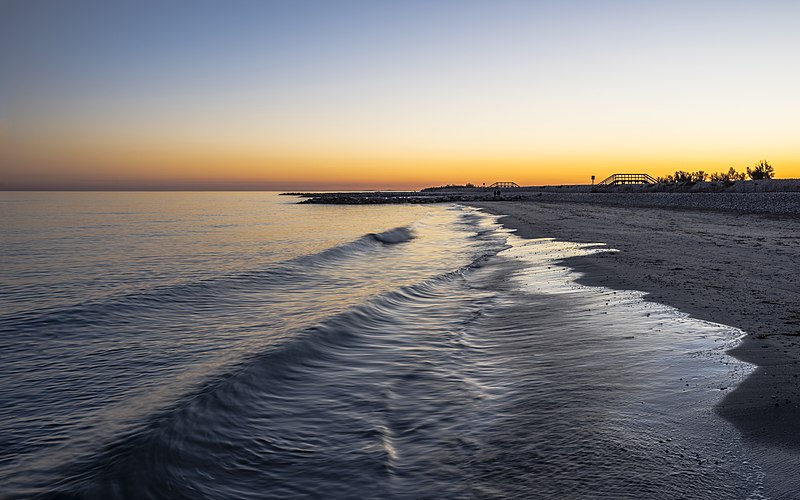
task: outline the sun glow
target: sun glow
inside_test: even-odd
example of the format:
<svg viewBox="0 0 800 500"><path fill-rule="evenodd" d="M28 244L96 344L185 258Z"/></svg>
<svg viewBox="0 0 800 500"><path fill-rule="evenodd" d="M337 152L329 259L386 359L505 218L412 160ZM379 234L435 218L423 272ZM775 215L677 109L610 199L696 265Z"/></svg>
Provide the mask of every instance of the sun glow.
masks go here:
<svg viewBox="0 0 800 500"><path fill-rule="evenodd" d="M765 157L775 166L778 177L800 177L798 67L787 63L800 47L800 39L788 19L797 18L798 6L790 3L771 10L713 2L686 15L688 7L649 7L620 3L617 9L505 4L492 8L446 2L434 9L422 4L330 12L322 3L311 13L283 5L276 13L254 5L248 13L227 14L209 6L172 8L154 17L152 4L111 8L89 0L68 11L28 8L22 3L0 18L0 43L26 49L0 52L0 85L9 90L0 105L0 188L175 188L232 189L418 188L434 184L512 180L522 184L581 183L619 171L642 171L657 176L679 170L742 170ZM773 28L759 37L742 37L740 33L758 20ZM210 30L220 16L234 16L236 31ZM81 32L75 38L52 18L59 15ZM54 28L44 33L24 28L41 25ZM108 37L126 43L101 44ZM142 32L158 35L141 41ZM189 12L189 26L179 22Z"/></svg>

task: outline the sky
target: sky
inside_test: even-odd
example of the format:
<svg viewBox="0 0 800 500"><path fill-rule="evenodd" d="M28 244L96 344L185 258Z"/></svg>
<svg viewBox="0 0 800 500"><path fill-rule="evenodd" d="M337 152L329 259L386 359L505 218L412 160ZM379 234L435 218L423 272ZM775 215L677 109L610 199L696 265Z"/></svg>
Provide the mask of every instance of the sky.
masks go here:
<svg viewBox="0 0 800 500"><path fill-rule="evenodd" d="M512 1L502 0L306 1L0 0L0 189L411 189L450 183L512 181L526 185L589 183L591 177L627 172L663 175L679 170L741 170L766 158L780 178L800 177L800 3L796 1Z"/></svg>

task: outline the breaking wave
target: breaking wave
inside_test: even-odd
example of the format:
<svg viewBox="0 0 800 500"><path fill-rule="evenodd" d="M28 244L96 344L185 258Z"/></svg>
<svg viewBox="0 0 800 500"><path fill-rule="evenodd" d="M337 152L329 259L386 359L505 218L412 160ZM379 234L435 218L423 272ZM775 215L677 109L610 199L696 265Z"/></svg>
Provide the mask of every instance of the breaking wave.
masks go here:
<svg viewBox="0 0 800 500"><path fill-rule="evenodd" d="M373 233L369 235L376 240L385 244L394 244L406 242L414 238L414 233L412 229L407 227L399 227L380 233Z"/></svg>

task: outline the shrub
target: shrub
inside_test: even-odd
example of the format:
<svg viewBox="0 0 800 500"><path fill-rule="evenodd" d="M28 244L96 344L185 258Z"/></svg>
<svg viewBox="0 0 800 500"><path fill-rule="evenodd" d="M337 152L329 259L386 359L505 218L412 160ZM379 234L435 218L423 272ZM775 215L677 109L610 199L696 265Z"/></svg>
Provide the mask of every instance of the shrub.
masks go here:
<svg viewBox="0 0 800 500"><path fill-rule="evenodd" d="M733 181L738 181L745 180L747 175L743 172L737 172L732 166L727 173L728 180Z"/></svg>
<svg viewBox="0 0 800 500"><path fill-rule="evenodd" d="M724 172L718 172L716 173L712 173L710 176L710 180L713 182L725 182L730 180L728 174Z"/></svg>
<svg viewBox="0 0 800 500"><path fill-rule="evenodd" d="M754 166L752 170L749 166L747 169L747 174L752 180L771 179L774 175L774 169L766 160L762 160Z"/></svg>
<svg viewBox="0 0 800 500"><path fill-rule="evenodd" d="M720 172L711 174L710 180L720 182L728 182L733 181L744 180L747 174L738 172L732 167L726 172Z"/></svg>

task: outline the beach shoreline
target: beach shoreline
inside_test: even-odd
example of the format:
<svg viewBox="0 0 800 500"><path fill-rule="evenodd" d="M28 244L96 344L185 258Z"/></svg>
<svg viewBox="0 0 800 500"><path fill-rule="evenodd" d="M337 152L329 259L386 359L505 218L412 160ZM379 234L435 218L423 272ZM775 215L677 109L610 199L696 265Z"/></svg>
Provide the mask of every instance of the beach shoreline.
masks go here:
<svg viewBox="0 0 800 500"><path fill-rule="evenodd" d="M647 293L644 299L672 306L696 318L739 328L748 334L728 353L757 367L752 374L728 392L715 409L718 414L733 424L746 439L765 474L765 486L771 496L780 497L798 487L797 480L787 482L785 477L800 460L800 434L795 431L800 419L800 278L797 274L797 264L800 260L800 218L793 216L720 211L677 209L561 202L510 201L470 204L500 217L499 222L523 238L547 238L583 243L604 243L617 251L564 259L563 263L581 273L580 284L624 290L639 290Z"/></svg>

